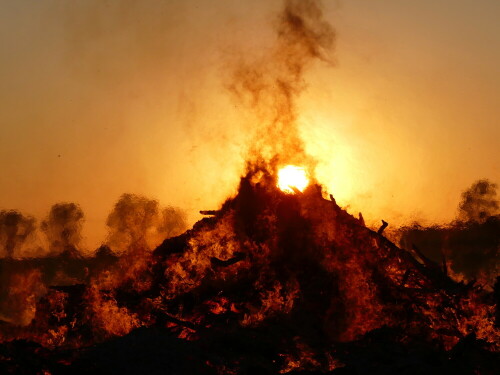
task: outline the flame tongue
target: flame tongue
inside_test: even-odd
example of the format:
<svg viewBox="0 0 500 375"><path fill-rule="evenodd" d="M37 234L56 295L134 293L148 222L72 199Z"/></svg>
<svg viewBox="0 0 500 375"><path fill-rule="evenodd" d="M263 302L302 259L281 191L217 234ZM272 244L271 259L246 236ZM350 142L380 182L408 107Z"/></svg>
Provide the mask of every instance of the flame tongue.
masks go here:
<svg viewBox="0 0 500 375"><path fill-rule="evenodd" d="M309 184L309 180L306 172L304 168L292 165L288 165L278 170L278 181L277 185L283 192L291 194L295 192L294 190L304 191Z"/></svg>

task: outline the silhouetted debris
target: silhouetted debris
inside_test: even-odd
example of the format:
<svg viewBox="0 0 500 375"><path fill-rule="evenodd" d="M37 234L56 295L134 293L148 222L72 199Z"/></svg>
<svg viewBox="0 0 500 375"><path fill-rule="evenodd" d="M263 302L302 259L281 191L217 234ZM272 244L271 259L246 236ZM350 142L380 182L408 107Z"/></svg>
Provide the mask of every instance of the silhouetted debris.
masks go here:
<svg viewBox="0 0 500 375"><path fill-rule="evenodd" d="M382 234L385 229L388 225L388 223L383 220L382 219L382 224L378 231L377 232L378 234Z"/></svg>
<svg viewBox="0 0 500 375"><path fill-rule="evenodd" d="M20 340L4 343L2 362L6 371L64 374L102 373L113 374L156 373L191 374L276 374L280 373L375 374L493 374L498 360L498 346L488 334L499 314L491 309L498 301L498 288L490 292L475 285L455 282L444 271L442 266L428 258L418 249L409 252L399 248L381 234L366 227L331 200L325 200L314 186L300 194L285 194L276 189L274 181L252 185L247 178L242 179L239 194L225 203L217 216L202 219L184 234L166 240L152 252L118 257L106 247L100 248L92 259L60 257L60 261L84 262L90 270L83 284L51 287L37 303L35 317L27 327L5 323L0 326L4 338L25 338L44 343L43 347ZM110 265L98 274L94 263ZM477 331L490 341L473 336Z"/></svg>
<svg viewBox="0 0 500 375"><path fill-rule="evenodd" d="M216 216L221 212L217 210L203 210L199 211L201 213L199 214L211 216Z"/></svg>
<svg viewBox="0 0 500 375"><path fill-rule="evenodd" d="M442 263L444 255L449 267L453 272L462 274L468 279L478 278L480 275L483 280L487 276L493 286L494 280L500 269L500 216L492 216L480 222L457 222L441 227L423 227L417 225L400 229L401 236L400 246L409 250L414 246L418 247L420 254L437 263Z"/></svg>
<svg viewBox="0 0 500 375"><path fill-rule="evenodd" d="M245 254L240 252L235 252L234 254L235 256L227 260L221 260L217 258L214 257L210 258L212 265L219 267L224 267L232 265L244 259L245 258Z"/></svg>

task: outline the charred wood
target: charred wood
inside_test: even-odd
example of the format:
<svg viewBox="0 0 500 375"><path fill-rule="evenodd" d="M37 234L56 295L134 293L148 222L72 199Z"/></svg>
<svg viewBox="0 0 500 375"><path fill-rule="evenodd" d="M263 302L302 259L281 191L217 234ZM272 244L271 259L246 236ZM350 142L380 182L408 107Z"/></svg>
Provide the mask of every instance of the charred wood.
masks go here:
<svg viewBox="0 0 500 375"><path fill-rule="evenodd" d="M210 260L213 266L222 267L226 267L234 264L242 260L246 257L245 253L239 252L235 252L235 256L227 260L222 260L215 257L211 257Z"/></svg>
<svg viewBox="0 0 500 375"><path fill-rule="evenodd" d="M199 210L200 214L210 216L217 216L222 211L218 210Z"/></svg>
<svg viewBox="0 0 500 375"><path fill-rule="evenodd" d="M382 219L382 224L380 228L378 229L377 233L381 235L385 229L388 225L388 223L383 220Z"/></svg>

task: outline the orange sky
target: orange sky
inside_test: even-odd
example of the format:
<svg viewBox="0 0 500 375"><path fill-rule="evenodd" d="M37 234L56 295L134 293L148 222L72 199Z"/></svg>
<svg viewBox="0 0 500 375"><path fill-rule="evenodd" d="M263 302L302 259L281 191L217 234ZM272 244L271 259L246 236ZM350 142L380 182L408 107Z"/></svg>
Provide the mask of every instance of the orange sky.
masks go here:
<svg viewBox="0 0 500 375"><path fill-rule="evenodd" d="M0 2L0 160L0 209L18 209L43 219L53 203L67 201L80 203L87 217L84 231L88 248L96 246L106 236L105 218L118 198L124 192L141 194L187 210L191 221L198 219L198 209L213 209L234 192L243 164L254 117L232 100L225 87L227 61L241 54L251 56L272 45L274 16L281 6L281 1L182 0L163 2L154 1L50 0L4 0ZM318 159L317 177L335 197L353 213L361 210L368 221L386 220L395 224L417 219L438 222L453 219L462 190L481 177L500 183L500 102L500 23L500 3L495 0L381 1L324 1L325 15L337 31L334 67L319 63L306 76L308 87L299 100L300 128L310 153Z"/></svg>

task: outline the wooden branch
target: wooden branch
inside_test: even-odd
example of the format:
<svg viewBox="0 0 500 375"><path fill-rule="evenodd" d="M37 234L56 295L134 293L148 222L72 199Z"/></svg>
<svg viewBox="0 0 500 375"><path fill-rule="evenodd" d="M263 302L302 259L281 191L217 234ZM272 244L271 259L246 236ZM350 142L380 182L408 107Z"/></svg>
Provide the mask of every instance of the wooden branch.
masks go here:
<svg viewBox="0 0 500 375"><path fill-rule="evenodd" d="M219 214L220 212L220 210L199 210L200 214L205 215L215 216Z"/></svg>
<svg viewBox="0 0 500 375"><path fill-rule="evenodd" d="M377 232L377 233L381 235L385 229L388 225L388 223L383 220L382 221L382 225Z"/></svg>

